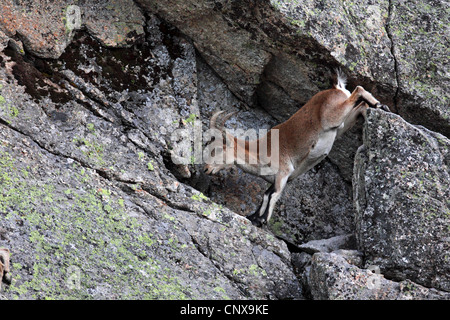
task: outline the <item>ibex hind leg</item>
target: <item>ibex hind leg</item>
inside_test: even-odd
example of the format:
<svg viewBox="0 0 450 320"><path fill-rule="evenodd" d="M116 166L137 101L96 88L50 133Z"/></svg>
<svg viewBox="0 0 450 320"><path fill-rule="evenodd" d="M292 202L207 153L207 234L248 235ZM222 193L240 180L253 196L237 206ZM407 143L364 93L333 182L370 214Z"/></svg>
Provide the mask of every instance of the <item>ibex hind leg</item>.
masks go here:
<svg viewBox="0 0 450 320"><path fill-rule="evenodd" d="M341 126L338 127L336 139L337 139L348 130L354 126L357 121L357 120L360 115L364 117L364 119L366 118L366 114L367 110L369 107L365 102L361 102L358 106L352 109L351 110L348 114Z"/></svg>
<svg viewBox="0 0 450 320"><path fill-rule="evenodd" d="M352 108L357 106L360 102L365 102L371 107L375 107L381 103L375 98L373 96L370 92L366 91L363 87L359 86L357 86L350 96L346 101Z"/></svg>

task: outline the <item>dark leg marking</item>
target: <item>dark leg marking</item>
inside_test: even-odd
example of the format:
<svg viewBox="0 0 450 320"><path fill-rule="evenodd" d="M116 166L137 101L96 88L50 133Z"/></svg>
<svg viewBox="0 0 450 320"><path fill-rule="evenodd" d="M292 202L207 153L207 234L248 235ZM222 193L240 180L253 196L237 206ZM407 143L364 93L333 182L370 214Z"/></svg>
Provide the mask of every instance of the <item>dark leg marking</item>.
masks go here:
<svg viewBox="0 0 450 320"><path fill-rule="evenodd" d="M260 227L267 221L269 206L272 194L275 192L275 184L272 184L266 191L260 205L256 211L252 214L246 217L252 222L253 225ZM262 215L260 212L262 207L264 203L266 204L264 209L264 213Z"/></svg>

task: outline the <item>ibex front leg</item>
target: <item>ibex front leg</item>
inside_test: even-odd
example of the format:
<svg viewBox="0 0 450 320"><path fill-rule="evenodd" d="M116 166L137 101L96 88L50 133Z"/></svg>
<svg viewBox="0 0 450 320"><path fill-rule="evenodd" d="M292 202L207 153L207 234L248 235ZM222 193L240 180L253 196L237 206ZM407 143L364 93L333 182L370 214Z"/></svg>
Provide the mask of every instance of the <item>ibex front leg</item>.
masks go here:
<svg viewBox="0 0 450 320"><path fill-rule="evenodd" d="M260 227L269 221L271 217L276 203L279 199L292 173L292 170L283 173L283 171L275 177L275 181L268 189L264 194L263 200L260 206L255 213L247 217L251 221L253 225Z"/></svg>
<svg viewBox="0 0 450 320"><path fill-rule="evenodd" d="M267 208L270 201L270 199L275 190L274 184L272 184L266 191L264 194L263 199L260 205L256 211L252 214L246 217L252 222L252 224L259 227L262 226L265 221L265 219L263 216L266 211Z"/></svg>

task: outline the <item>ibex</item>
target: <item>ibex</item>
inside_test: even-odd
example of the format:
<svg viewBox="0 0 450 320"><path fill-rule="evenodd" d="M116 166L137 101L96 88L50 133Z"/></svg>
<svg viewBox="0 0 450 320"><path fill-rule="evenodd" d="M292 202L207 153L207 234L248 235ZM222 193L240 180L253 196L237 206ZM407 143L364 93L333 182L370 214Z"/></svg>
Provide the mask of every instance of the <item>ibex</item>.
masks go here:
<svg viewBox="0 0 450 320"><path fill-rule="evenodd" d="M346 88L346 77L338 70L336 80L332 89L322 91L313 96L308 102L286 121L274 127L265 135L254 141L246 141L235 137L223 129L225 121L233 114L224 115L218 126L217 121L222 111L215 113L210 120L210 129L220 130L222 138L214 142L216 148L212 151L222 153L219 157L227 160L220 163L206 163L205 172L209 174L213 174L230 164L234 164L246 172L263 178L271 184L265 193L261 204L256 212L246 217L256 226L261 226L270 220L274 207L287 183L312 168L326 157L330 151L335 140L354 125L359 115L366 117L366 111L369 107L382 108L388 112L387 106L383 105L368 92L358 85L351 94ZM272 152L267 155L270 161L261 157L261 148L264 144ZM274 143L278 143L277 152L273 152Z"/></svg>

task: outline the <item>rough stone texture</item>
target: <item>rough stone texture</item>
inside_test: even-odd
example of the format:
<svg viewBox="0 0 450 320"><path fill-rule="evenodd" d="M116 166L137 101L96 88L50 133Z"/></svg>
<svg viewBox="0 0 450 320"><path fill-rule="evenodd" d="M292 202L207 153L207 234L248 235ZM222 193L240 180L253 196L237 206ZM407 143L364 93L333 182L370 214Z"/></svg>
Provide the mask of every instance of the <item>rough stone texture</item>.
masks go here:
<svg viewBox="0 0 450 320"><path fill-rule="evenodd" d="M354 232L354 211L352 203L351 187L340 176L337 168L325 160L322 164L299 177L287 186L274 211L273 217L269 223L269 229L278 236L293 244L298 245L309 240L322 239Z"/></svg>
<svg viewBox="0 0 450 320"><path fill-rule="evenodd" d="M391 19L389 32L393 43L393 52L396 58L397 67L398 89L396 100L398 112L408 121L425 126L450 137L450 100L449 96L450 86L450 72L448 66L450 62L449 48L450 42L448 35L450 31L450 16L448 12L449 1L409 1L393 1L391 7Z"/></svg>
<svg viewBox="0 0 450 320"><path fill-rule="evenodd" d="M361 141L362 122L336 143L328 159L295 181L287 189L267 230L254 228L241 216L255 211L267 184L238 170L223 171L213 178L203 175L197 146L190 139L203 133L214 110L241 111L226 126L233 129L268 128L287 118L318 91L329 88L333 67L341 67L349 76L349 89L361 84L408 121L412 121L449 136L448 99L448 17L444 1L334 1L170 0L16 1L4 0L0 6L0 246L11 249L11 284L3 284L0 298L12 299L75 298L79 299L174 298L211 299L297 299L302 297L321 299L449 299L448 141L444 136L408 124L399 117L381 112L370 112L364 139L365 148L358 151L353 197L351 191L354 155ZM277 236L297 246L292 254ZM358 249L346 240L356 233ZM186 163L173 163L181 154Z"/></svg>
<svg viewBox="0 0 450 320"><path fill-rule="evenodd" d="M405 280L400 282L396 282L386 279L383 275L368 269L361 269L347 262L345 258L338 254L334 253L317 253L313 255L310 273L309 274L309 283L311 287L311 293L314 299L321 300L425 300L446 300L450 299L450 293L424 287L409 280Z"/></svg>
<svg viewBox="0 0 450 320"><path fill-rule="evenodd" d="M289 103L272 110L272 115L281 119L280 112L285 108L297 109L299 103L305 103L317 90L317 85L322 84L323 78L308 74L311 60L293 58L292 51L303 54L315 46L315 41L306 39L299 45L300 38L289 38L296 32L282 21L282 16L275 11L268 1L182 1L151 1L139 0L142 6L156 13L174 25L191 38L207 63L213 67L235 95L247 104L253 106L258 102L265 104L264 100L271 99ZM320 59L328 53L319 49L309 52L313 59ZM275 103L266 103L266 106L278 105ZM263 86L264 90L258 90L259 86ZM295 46L288 49L287 44ZM283 116L287 116L290 112L285 112ZM291 52L285 54L284 49ZM320 72L325 71L319 66ZM304 90L299 94L298 89ZM285 90L289 90L288 94L284 93Z"/></svg>
<svg viewBox="0 0 450 320"><path fill-rule="evenodd" d="M124 0L64 1L59 0L50 2L43 0L34 1L22 0L16 1L6 0L0 7L0 27L10 38L21 41L27 51L39 57L48 58L59 58L72 39L75 31L85 27L90 34L107 46L118 47L130 46L139 37L143 36L144 17L132 0Z"/></svg>
<svg viewBox="0 0 450 320"><path fill-rule="evenodd" d="M74 4L79 6L83 18L81 22L82 26L85 26L88 33L100 41L104 45L110 47L129 47L138 41L144 39L144 29L145 19L143 14L137 5L131 0L109 0L107 1L97 0L83 1L75 1ZM69 3L65 1L66 5Z"/></svg>
<svg viewBox="0 0 450 320"><path fill-rule="evenodd" d="M149 16L146 29L146 39L129 49L109 49L85 32L78 32L59 60L47 60L28 53L22 54L6 38L0 56L0 245L11 250L12 284L3 286L1 297L7 299L145 299L267 299L301 299L301 288L291 267L290 256L285 243L277 239L269 232L255 228L247 220L212 202L198 191L178 181L171 172L169 150L173 148L172 133L178 129L193 129L191 114L198 113L197 90L197 62L194 47L178 31L153 16Z"/></svg>
<svg viewBox="0 0 450 320"><path fill-rule="evenodd" d="M176 26L185 34L192 38L197 49L203 52L203 56L209 64L214 63L222 76L230 80L228 84L234 89L232 91L246 102L251 102L255 87L260 81L260 77L266 64L270 58L270 54L256 46L255 40L250 38L246 31L235 28L233 32L227 32L233 29L223 17L220 12L214 10L216 3L205 1L190 1L138 1L146 8L150 8ZM223 57L227 57L224 62Z"/></svg>
<svg viewBox="0 0 450 320"><path fill-rule="evenodd" d="M349 249L355 246L355 240L352 234L347 235L338 236L327 239L316 240L312 240L299 246L299 249L308 253L311 254L318 252L330 252L335 251L341 249Z"/></svg>
<svg viewBox="0 0 450 320"><path fill-rule="evenodd" d="M298 298L298 283L286 264L290 256L285 246L267 233L259 231L234 214L202 200L192 201L193 207L180 210L132 184L106 179L78 161L48 152L30 138L2 125L1 137L2 223L1 245L11 248L13 255L11 261L13 281L2 293L5 298L34 299L52 298L57 299L219 299L266 298ZM183 203L198 193L180 184L177 188L178 196Z"/></svg>
<svg viewBox="0 0 450 320"><path fill-rule="evenodd" d="M280 0L270 0L274 8L284 14L288 22L300 33L311 37L326 48L335 59L352 71L370 79L375 79L381 83L392 87L396 87L396 79L391 76L395 71L394 58L391 53L391 42L385 29L389 16L389 2L368 0L358 1L319 1L312 0L302 1Z"/></svg>
<svg viewBox="0 0 450 320"><path fill-rule="evenodd" d="M449 185L450 177L450 141L442 135L420 127L413 126L394 114L370 110L364 129L364 144L359 150L355 161L354 194L356 213L357 238L359 247L365 254L367 265L378 265L383 273L392 278L402 280L407 278L425 286L450 291L450 262L449 258L450 246L450 189Z"/></svg>
<svg viewBox="0 0 450 320"><path fill-rule="evenodd" d="M0 7L0 27L5 34L12 38L19 38L23 43L27 50L40 57L50 57L55 58L59 57L73 36L72 30L66 30L64 20L65 16L63 11L66 6L63 1L56 1L56 3L50 4L46 1L20 1L6 0Z"/></svg>
<svg viewBox="0 0 450 320"><path fill-rule="evenodd" d="M332 73L332 67L342 66L356 81L352 84L362 84L410 121L424 125L448 136L450 131L450 116L448 112L448 58L448 15L445 9L446 3L437 0L424 3L411 0L399 2L366 0L354 2L331 1L325 2L313 0L303 1L279 0L249 1L198 0L180 1L155 1L137 0L138 6L156 13L174 25L191 38L205 60L219 73L233 93L250 106L259 104L278 120L284 120L309 99L317 90L326 88L330 83L325 79ZM132 0L84 1L6 1L0 8L1 28L10 37L23 43L25 49L40 57L58 58L72 39L75 30L84 28L105 45L116 47L128 46L143 37L144 14Z"/></svg>
<svg viewBox="0 0 450 320"><path fill-rule="evenodd" d="M319 297L314 297L311 291L313 287L321 286L316 280L311 278L311 268L313 261L314 253L328 253L333 252L346 260L346 262L358 267L362 267L363 263L363 253L359 251L355 250L356 244L354 236L349 234L349 235L338 236L327 239L316 240L312 240L299 246L295 252L292 252L291 256L292 264L302 286L304 296L309 299L313 299ZM330 275L320 274L320 278L324 279Z"/></svg>
<svg viewBox="0 0 450 320"><path fill-rule="evenodd" d="M425 5L388 1L293 1L289 0L237 1L204 0L200 1L154 1L138 0L142 7L156 13L177 27L190 38L205 60L220 76L235 95L248 106L262 106L272 117L282 122L320 89L330 88L328 79L335 67L341 67L349 76L349 89L361 84L392 109L411 121L421 124L449 136L450 120L448 114L448 72L444 66L449 57L445 50L448 46L447 31L448 17L438 1L429 2ZM330 158L341 170L346 180L350 181L353 156L356 151L359 131L354 131L336 143L336 150L330 154ZM426 76L408 72L417 64L425 65L437 75L432 81ZM412 53L419 56L428 46L439 47L412 64L408 64ZM420 31L421 35L410 43L407 30L413 30L411 34L416 35ZM426 28L416 28L418 21L426 20ZM424 102L424 90L433 95L429 101ZM413 74L415 85L410 89L408 85ZM432 45L422 46L422 38ZM431 16L442 17L435 20ZM425 89L420 93L421 85Z"/></svg>

